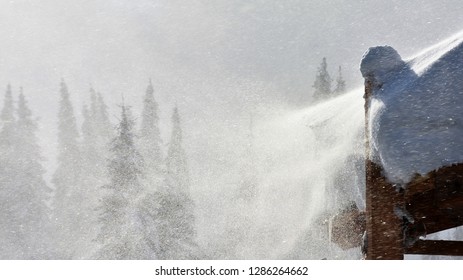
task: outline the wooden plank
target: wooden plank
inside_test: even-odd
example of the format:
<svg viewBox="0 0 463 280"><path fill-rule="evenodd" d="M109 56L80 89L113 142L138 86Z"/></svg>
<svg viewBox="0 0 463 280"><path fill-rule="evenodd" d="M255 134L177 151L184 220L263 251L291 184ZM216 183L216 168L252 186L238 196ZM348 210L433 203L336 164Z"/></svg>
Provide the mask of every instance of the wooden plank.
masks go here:
<svg viewBox="0 0 463 280"><path fill-rule="evenodd" d="M379 259L403 259L404 248L403 247L403 240L402 221L395 215L393 210L395 206L404 207L403 194L398 193L392 185L384 178L382 168L370 160L368 115L370 99L373 85L369 79L366 79L365 86L365 111L366 159L365 163L366 173L366 221L367 243L366 259L372 260Z"/></svg>
<svg viewBox="0 0 463 280"><path fill-rule="evenodd" d="M394 210L395 206L403 205L403 195L396 191L394 187L382 176L382 169L376 164L367 160L366 173L367 171L366 194L366 213L367 217L366 221L367 237L367 250L366 259L375 260L375 259L398 260L403 259L404 250L403 247L403 239L402 220L395 215Z"/></svg>
<svg viewBox="0 0 463 280"><path fill-rule="evenodd" d="M416 221L422 222L425 226L427 234L431 234L437 232L463 225L463 196L453 199L454 205L451 207L439 207L430 203L427 206L425 205L418 206L417 204L407 204L407 211L414 217Z"/></svg>
<svg viewBox="0 0 463 280"><path fill-rule="evenodd" d="M430 208L430 211L424 212L409 211L410 214L415 217L416 221L424 224L426 234L430 234L438 232L463 225L463 210L450 209L446 209Z"/></svg>
<svg viewBox="0 0 463 280"><path fill-rule="evenodd" d="M436 240L419 240L412 247L404 249L406 254L411 254L434 255L438 255L459 256L463 256L463 241L458 241Z"/></svg>
<svg viewBox="0 0 463 280"><path fill-rule="evenodd" d="M431 191L428 191L422 194L418 194L406 202L406 206L409 211L413 211L423 213L429 212L435 209L463 209L463 192L451 192L446 188L441 188L439 189L435 189Z"/></svg>

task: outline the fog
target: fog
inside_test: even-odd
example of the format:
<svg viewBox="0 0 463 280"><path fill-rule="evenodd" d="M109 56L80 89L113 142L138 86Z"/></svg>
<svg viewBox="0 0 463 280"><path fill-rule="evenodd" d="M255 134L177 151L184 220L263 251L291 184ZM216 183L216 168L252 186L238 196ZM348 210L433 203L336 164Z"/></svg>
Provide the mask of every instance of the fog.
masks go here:
<svg viewBox="0 0 463 280"><path fill-rule="evenodd" d="M91 0L55 1L14 1L0 0L0 87L11 83L14 93L22 85L35 117L39 117L39 135L48 182L56 166L57 119L60 81L64 79L68 85L79 125L82 121L81 110L83 104L88 104L90 86L102 93L109 107L112 122L117 123L121 101L131 106L135 117L140 117L144 92L150 79L160 108L161 135L166 142L170 132L169 120L173 106L178 106L181 115L186 150L192 184L190 189L196 204L198 242L218 258L244 258L325 257L319 253L307 256L290 252L312 220L314 213L323 212L326 192L323 182L334 174L325 171L331 166L340 164L353 154L359 154L358 132L337 140L328 147L316 140L309 126L329 120L329 126L324 133L342 138L337 128L343 126L357 130L362 126L362 80L357 66L364 51L371 46L387 44L393 46L404 58L463 29L463 6L460 1L346 1L338 0L316 1L290 0L286 1L242 0L229 1L179 0L95 1ZM260 195L257 204L241 210L251 213L255 232L267 227L278 232L270 235L259 250L244 249L251 241L244 241L233 254L216 247L225 244L223 225L236 213L232 199L250 166L255 165ZM313 85L317 69L323 57L327 58L329 71L334 75L341 65L349 93L344 96L313 107ZM338 115L348 118L344 124L338 119ZM313 186L309 192L306 188L307 184ZM249 145L256 149L250 154Z"/></svg>

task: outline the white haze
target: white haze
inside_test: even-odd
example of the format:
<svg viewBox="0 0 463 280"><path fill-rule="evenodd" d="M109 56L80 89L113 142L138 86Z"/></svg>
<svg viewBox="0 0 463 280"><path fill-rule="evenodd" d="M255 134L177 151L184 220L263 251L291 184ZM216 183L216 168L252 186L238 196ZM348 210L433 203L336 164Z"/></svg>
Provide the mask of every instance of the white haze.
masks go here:
<svg viewBox="0 0 463 280"><path fill-rule="evenodd" d="M210 250L223 241L224 225L232 212L227 204L242 179L243 170L250 163L246 148L249 143L251 114L260 190L256 213L253 217L255 231L270 227L271 232L259 250L242 249L253 243L253 238L243 243L240 258L324 257L322 252L305 255L291 255L291 250L329 199L325 187L350 155L362 152L363 99L361 89L355 90L335 100L309 107L316 69L324 56L328 59L329 71L334 75L337 65L341 65L349 88L354 89L362 84L358 63L363 53L371 45L392 44L403 56L407 56L460 30L463 26L463 5L458 1L308 1L300 0L278 1L207 1L203 0L73 1L14 1L0 0L0 87L11 83L15 90L22 85L35 115L40 117L40 137L49 176L55 168L57 108L60 78L64 78L70 90L75 111L80 114L82 104L88 101L90 85L103 94L112 112L113 122L123 95L126 103L132 105L136 116L140 114L143 93L151 77L155 90L155 97L160 104L162 137L168 139L170 110L177 103L182 117L189 163L193 184L191 188L197 203L198 238L201 245ZM323 140L317 140L310 127L321 123L325 127L317 132ZM230 252L218 252L219 257L238 257ZM353 193L351 198L362 204L357 194Z"/></svg>

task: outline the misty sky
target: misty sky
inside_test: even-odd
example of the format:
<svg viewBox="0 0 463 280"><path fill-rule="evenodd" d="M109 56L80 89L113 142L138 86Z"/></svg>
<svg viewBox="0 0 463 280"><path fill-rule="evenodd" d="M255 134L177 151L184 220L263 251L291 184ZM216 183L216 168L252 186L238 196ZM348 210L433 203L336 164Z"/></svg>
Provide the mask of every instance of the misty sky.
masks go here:
<svg viewBox="0 0 463 280"><path fill-rule="evenodd" d="M323 56L327 57L330 70L334 76L337 65L342 65L349 88L355 88L363 83L357 67L362 55L368 47L380 44L392 45L406 57L463 29L463 5L460 0L440 1L356 1L327 0L323 1L289 0L282 1L246 0L135 0L131 1L113 0L104 1L86 0L0 0L0 85L3 89L9 81L15 89L22 85L35 115L40 117L42 141L45 146L45 157L52 161L54 145L56 124L55 120L60 78L64 78L70 90L76 111L80 115L82 104L88 100L89 85L102 92L111 108L120 103L122 94L135 111L140 110L142 97L149 78L152 78L161 110L161 118L168 119L172 106L178 104L187 126L204 128L203 123L208 122L207 129L191 129L187 131L191 156L202 154L204 147L200 142L226 146L223 135L232 135L242 128L238 119L258 104L269 103L283 107L297 106L310 99L315 72Z"/></svg>

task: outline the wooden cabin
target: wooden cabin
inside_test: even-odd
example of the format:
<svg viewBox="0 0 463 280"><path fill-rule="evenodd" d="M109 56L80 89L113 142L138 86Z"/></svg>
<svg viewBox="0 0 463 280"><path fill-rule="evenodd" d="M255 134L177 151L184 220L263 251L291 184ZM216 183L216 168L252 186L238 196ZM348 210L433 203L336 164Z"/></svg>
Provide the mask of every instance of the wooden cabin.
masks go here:
<svg viewBox="0 0 463 280"><path fill-rule="evenodd" d="M364 215L365 219L365 234L362 243L366 259L403 259L405 254L439 255L456 256L463 255L463 241L437 240L428 240L425 236L463 225L463 142L461 138L463 134L463 116L460 111L463 104L463 33L453 37L429 48L412 59L404 61L395 49L389 46L379 46L370 48L364 55L360 64L360 70L365 80L365 171L366 175L365 190L366 206ZM357 210L351 209L333 220L336 224L332 226L331 240L344 248L355 246L359 243L359 235L356 231L364 225L355 225L355 221L362 224L362 219L353 219L363 214ZM347 235L343 230L352 232ZM422 174L413 176L413 172Z"/></svg>
<svg viewBox="0 0 463 280"><path fill-rule="evenodd" d="M411 181L404 186L396 186L389 182L385 176L382 167L370 160L369 128L368 109L369 99L373 95L374 79L367 78L365 82L365 107L366 151L365 161L366 183L366 208L364 213L356 208L347 209L330 219L330 240L342 248L347 249L361 245L364 247L365 258L371 260L402 260L405 254L436 255L463 256L463 241L437 240L426 240L427 235L463 225L463 163L443 167L421 176L416 175ZM366 237L362 239L363 229Z"/></svg>
<svg viewBox="0 0 463 280"><path fill-rule="evenodd" d="M379 259L403 259L405 254L440 255L463 255L463 241L433 240L425 240L426 235L449 229L463 225L463 163L440 168L423 176L417 176L403 188L398 189L386 180L382 167L369 160L369 146L367 137L366 142L366 231L367 236L366 245L366 259L374 260ZM372 93L372 85L367 80L365 88L365 98L367 102ZM368 118L366 117L366 129L368 129ZM370 109L365 105L365 113Z"/></svg>

